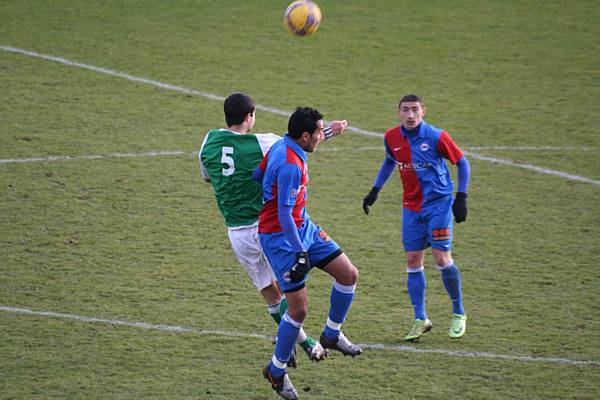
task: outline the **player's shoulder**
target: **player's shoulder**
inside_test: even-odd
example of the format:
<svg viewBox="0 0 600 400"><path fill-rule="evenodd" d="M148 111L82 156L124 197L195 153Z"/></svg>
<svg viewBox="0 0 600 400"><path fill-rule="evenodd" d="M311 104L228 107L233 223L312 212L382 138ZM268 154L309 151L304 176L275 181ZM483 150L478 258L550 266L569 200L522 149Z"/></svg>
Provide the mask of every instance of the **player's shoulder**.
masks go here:
<svg viewBox="0 0 600 400"><path fill-rule="evenodd" d="M424 120L422 123L421 133L426 136L434 139L438 140L442 134L442 133L446 131L444 129L425 122Z"/></svg>
<svg viewBox="0 0 600 400"><path fill-rule="evenodd" d="M388 129L387 129L384 135L386 137L399 134L401 131L400 124Z"/></svg>
<svg viewBox="0 0 600 400"><path fill-rule="evenodd" d="M428 132L432 134L441 134L442 131L444 131L444 129L428 123L424 121L423 122L423 126L427 131Z"/></svg>
<svg viewBox="0 0 600 400"><path fill-rule="evenodd" d="M207 144L224 140L226 138L231 137L235 135L234 132L232 132L226 129L222 128L217 128L219 129L213 129L208 131L206 134L204 138L204 143Z"/></svg>
<svg viewBox="0 0 600 400"><path fill-rule="evenodd" d="M387 129L384 135L384 140L387 144L390 140L393 140L401 135L401 127L402 126L398 125L391 128Z"/></svg>
<svg viewBox="0 0 600 400"><path fill-rule="evenodd" d="M257 138L274 140L276 141L281 139L281 136L278 135L273 133L256 133L252 135L255 135Z"/></svg>

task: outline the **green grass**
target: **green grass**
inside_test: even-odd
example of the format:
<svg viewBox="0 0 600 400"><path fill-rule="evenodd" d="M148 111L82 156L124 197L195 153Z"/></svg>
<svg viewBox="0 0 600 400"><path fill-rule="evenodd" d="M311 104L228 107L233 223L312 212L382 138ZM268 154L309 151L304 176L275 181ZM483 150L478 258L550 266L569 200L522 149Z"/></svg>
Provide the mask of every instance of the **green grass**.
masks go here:
<svg viewBox="0 0 600 400"><path fill-rule="evenodd" d="M592 1L416 2L381 1L319 1L325 18L313 37L297 39L281 27L281 14L288 2L248 1L35 2L6 0L0 3L0 44L46 54L222 96L238 90L248 91L260 104L288 111L299 105L317 106L328 119L346 118L355 126L380 133L397 123L395 111L398 99L407 92L420 93L428 103L427 121L447 129L462 148L488 146L476 153L599 180L600 30L600 8ZM273 335L275 328L261 300L233 256L210 186L201 180L195 155L207 130L223 125L222 103L57 63L0 50L0 159L182 150L179 156L85 159L52 162L0 163L0 305L117 320L191 327L208 330ZM462 271L469 322L466 337L456 342L446 337L450 306L431 257L427 255L428 310L435 327L415 348L517 356L600 361L600 246L599 186L510 166L473 159L467 223L455 226L454 256ZM67 398L71 399L142 398L263 399L276 397L259 373L272 354L271 342L259 339L176 333L0 311L0 399ZM311 157L309 214L340 244L360 270L358 292L344 329L350 338L362 343L399 345L412 320L400 234L400 187L396 173L390 180L367 218L360 206L372 183L384 152L360 148L381 146L381 140L349 132L329 143ZM388 399L464 398L469 399L593 399L599 395L598 365L575 365L387 350L368 350L356 360L333 357L320 365L301 360L301 368L290 373L304 399ZM318 336L326 317L331 281L317 272L310 277L310 314L305 327ZM259 110L255 132L284 132L287 118ZM528 151L494 150L490 146L572 147L576 149Z"/></svg>

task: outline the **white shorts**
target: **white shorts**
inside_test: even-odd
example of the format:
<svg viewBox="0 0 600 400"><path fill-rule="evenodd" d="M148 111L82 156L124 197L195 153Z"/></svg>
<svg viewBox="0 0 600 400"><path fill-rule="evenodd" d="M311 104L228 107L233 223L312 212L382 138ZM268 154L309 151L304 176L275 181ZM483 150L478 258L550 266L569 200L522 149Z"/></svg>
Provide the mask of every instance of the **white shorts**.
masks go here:
<svg viewBox="0 0 600 400"><path fill-rule="evenodd" d="M275 278L268 261L262 250L258 234L258 223L245 227L228 228L228 234L234 253L254 285L259 291L272 284Z"/></svg>

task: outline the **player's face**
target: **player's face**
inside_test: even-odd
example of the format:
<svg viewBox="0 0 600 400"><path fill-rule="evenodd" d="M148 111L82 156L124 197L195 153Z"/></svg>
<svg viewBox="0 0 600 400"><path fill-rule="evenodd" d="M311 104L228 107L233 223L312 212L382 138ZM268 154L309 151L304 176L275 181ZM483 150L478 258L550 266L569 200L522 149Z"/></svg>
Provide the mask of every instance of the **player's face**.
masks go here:
<svg viewBox="0 0 600 400"><path fill-rule="evenodd" d="M425 109L420 102L403 102L400 106L398 113L400 119L403 125L406 129L411 130L415 129L422 121L423 117L425 114Z"/></svg>
<svg viewBox="0 0 600 400"><path fill-rule="evenodd" d="M308 152L313 152L317 147L325 138L325 136L323 132L324 124L323 120L319 120L317 123L317 127L314 133L310 135L305 147L304 150Z"/></svg>

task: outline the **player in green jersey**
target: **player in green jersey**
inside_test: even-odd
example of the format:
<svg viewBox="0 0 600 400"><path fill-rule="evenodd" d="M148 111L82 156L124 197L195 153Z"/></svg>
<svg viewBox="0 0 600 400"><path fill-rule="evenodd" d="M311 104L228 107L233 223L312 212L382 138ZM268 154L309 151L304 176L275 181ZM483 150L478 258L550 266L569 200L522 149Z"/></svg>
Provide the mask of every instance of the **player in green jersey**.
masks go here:
<svg viewBox="0 0 600 400"><path fill-rule="evenodd" d="M268 262L262 251L258 235L258 216L262 206L262 185L252 179L252 173L270 148L280 137L274 134L255 134L249 133L254 126L256 115L255 103L251 97L243 93L233 93L224 101L224 113L228 129L214 129L206 134L199 153L200 167L203 178L213 186L218 207L224 218L232 248L239 262L245 269L249 277L265 299L270 314L278 325L287 307L287 303L279 287ZM311 360L320 361L328 354L318 342L301 331L298 342ZM326 139L338 134L348 125L345 121L333 121L325 131Z"/></svg>

